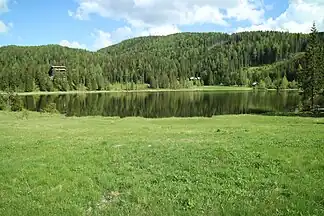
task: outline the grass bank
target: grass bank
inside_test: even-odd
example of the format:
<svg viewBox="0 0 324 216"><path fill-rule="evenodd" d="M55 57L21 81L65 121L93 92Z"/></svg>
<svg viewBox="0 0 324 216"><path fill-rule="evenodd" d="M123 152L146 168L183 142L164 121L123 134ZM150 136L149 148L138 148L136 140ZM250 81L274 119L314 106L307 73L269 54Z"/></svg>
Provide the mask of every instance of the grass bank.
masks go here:
<svg viewBox="0 0 324 216"><path fill-rule="evenodd" d="M252 88L246 87L224 86L204 86L202 87L193 88L175 89L152 89L146 88L148 89L129 90L125 90L119 89L121 90L110 90L90 91L68 91L62 92L64 91L48 92L40 92L42 91L34 92L19 92L16 94L21 95L40 95L61 94L70 94L101 93L108 93L129 92L173 92L194 91L248 91L252 90ZM2 94L6 94L3 91Z"/></svg>
<svg viewBox="0 0 324 216"><path fill-rule="evenodd" d="M135 118L73 117L69 118L54 114L0 112L0 215L144 215L312 215L324 215L324 119L243 115L221 116L210 118L181 118L153 119Z"/></svg>

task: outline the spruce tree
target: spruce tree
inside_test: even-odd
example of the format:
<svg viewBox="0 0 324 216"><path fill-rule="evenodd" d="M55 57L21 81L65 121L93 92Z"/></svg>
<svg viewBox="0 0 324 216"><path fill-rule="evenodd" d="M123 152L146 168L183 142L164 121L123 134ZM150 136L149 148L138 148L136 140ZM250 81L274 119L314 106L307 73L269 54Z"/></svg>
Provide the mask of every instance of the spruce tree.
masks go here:
<svg viewBox="0 0 324 216"><path fill-rule="evenodd" d="M319 74L318 86L319 90L322 94L324 97L324 44L321 44L320 49L320 53L318 57L319 57L318 62L319 60L319 72L318 76Z"/></svg>
<svg viewBox="0 0 324 216"><path fill-rule="evenodd" d="M289 84L289 83L286 76L284 74L284 76L281 81L280 88L283 89L287 89Z"/></svg>
<svg viewBox="0 0 324 216"><path fill-rule="evenodd" d="M321 55L318 38L318 31L314 22L309 36L308 43L305 55L305 61L306 63L304 69L299 71L298 79L300 86L303 91L303 100L306 104L310 99L311 103L311 109L315 108L314 107L314 99L318 92L322 89L320 84L322 79L320 69L320 64L321 64L319 56Z"/></svg>

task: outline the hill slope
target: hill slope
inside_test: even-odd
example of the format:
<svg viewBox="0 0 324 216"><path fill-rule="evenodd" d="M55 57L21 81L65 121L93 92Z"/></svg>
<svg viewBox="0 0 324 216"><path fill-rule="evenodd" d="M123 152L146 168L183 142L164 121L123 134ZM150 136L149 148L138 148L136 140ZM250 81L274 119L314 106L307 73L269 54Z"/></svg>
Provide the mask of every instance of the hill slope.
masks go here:
<svg viewBox="0 0 324 216"><path fill-rule="evenodd" d="M272 83L286 75L289 81L294 81L296 74L296 66L301 58L295 58L296 53L305 52L307 35L276 32L245 32L230 35L222 33L180 33L167 36L157 36L141 37L127 40L115 45L102 49L97 52L91 52L83 50L67 48L55 45L29 47L9 46L0 48L0 90L29 91L75 90L84 86L91 90L109 89L109 83L121 82L148 83L154 88L172 88L185 87L192 84L187 79L192 76L200 77L205 85L216 85L220 84L229 85L248 85L253 82L271 78ZM283 72L280 67L276 70L267 71L256 76L244 69L275 63L283 60L288 69ZM50 64L67 65L67 73L61 76L57 75L52 82L47 75Z"/></svg>

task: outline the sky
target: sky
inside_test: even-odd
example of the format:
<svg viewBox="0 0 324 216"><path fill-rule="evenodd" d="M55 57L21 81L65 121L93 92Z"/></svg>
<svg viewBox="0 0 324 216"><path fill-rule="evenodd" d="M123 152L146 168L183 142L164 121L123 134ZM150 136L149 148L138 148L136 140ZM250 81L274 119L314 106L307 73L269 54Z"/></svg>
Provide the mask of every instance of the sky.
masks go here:
<svg viewBox="0 0 324 216"><path fill-rule="evenodd" d="M167 35L180 32L221 32L232 33L246 31L271 30L308 33L315 20L318 29L324 32L324 0L0 0L0 46L9 45L35 45L56 44L76 48L80 48L94 51L117 43L130 38L151 35Z"/></svg>

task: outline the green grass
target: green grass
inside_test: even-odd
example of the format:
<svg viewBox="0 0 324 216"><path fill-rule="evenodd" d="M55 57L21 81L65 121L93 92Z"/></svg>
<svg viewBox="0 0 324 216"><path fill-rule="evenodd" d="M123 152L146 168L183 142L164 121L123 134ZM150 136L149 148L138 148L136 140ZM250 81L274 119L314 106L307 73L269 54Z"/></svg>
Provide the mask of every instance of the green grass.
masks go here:
<svg viewBox="0 0 324 216"><path fill-rule="evenodd" d="M133 84L129 83L125 84L118 83L114 83L109 85L109 89L112 91L124 91L129 89L134 88L133 90L144 90L148 89L148 84Z"/></svg>
<svg viewBox="0 0 324 216"><path fill-rule="evenodd" d="M203 86L201 89L205 91L248 91L254 89L250 87L233 86ZM198 88L199 90L199 87Z"/></svg>
<svg viewBox="0 0 324 216"><path fill-rule="evenodd" d="M0 112L0 215L79 215L216 215L324 215L324 119L243 115L219 116L211 118L183 118L149 119L140 118L68 117L57 115L24 112L18 113Z"/></svg>

